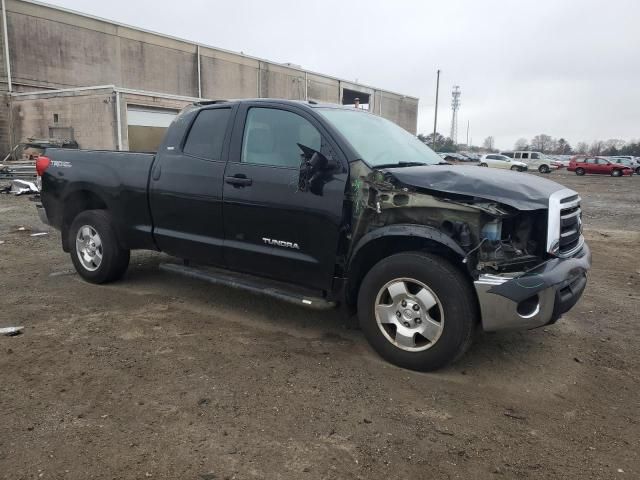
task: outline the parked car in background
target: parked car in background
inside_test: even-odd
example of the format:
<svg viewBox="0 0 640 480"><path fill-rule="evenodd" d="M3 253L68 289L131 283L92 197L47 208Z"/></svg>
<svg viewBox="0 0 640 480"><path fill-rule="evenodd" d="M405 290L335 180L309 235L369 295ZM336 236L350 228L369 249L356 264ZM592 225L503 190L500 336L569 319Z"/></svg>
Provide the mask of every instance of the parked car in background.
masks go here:
<svg viewBox="0 0 640 480"><path fill-rule="evenodd" d="M519 161L514 160L504 155L498 154L486 154L481 156L480 162L480 166L484 167L488 167L506 169L514 170L522 172L528 170L528 166L524 163Z"/></svg>
<svg viewBox="0 0 640 480"><path fill-rule="evenodd" d="M541 152L529 151L517 151L513 152L501 152L501 154L516 160L526 163L528 166L529 170L537 170L541 173L549 173L553 170L557 170L559 167L557 163Z"/></svg>
<svg viewBox="0 0 640 480"><path fill-rule="evenodd" d="M633 170L636 174L640 175L640 161L637 157L627 156L618 156L614 157L610 157L607 159L614 163L626 165Z"/></svg>
<svg viewBox="0 0 640 480"><path fill-rule="evenodd" d="M438 153L445 161L451 164L479 165L479 161L468 156L460 153L448 152L442 152Z"/></svg>
<svg viewBox="0 0 640 480"><path fill-rule="evenodd" d="M603 174L617 177L625 175L631 176L633 172L632 168L626 165L612 162L604 157L586 156L575 156L570 162L568 169L568 171L573 171L579 176L587 174Z"/></svg>

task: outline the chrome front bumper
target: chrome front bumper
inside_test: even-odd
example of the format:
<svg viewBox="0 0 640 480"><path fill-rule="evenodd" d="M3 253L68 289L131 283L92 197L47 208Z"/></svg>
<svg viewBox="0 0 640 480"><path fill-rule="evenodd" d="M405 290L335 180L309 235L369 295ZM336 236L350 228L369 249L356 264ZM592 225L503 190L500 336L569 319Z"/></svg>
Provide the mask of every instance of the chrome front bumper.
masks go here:
<svg viewBox="0 0 640 480"><path fill-rule="evenodd" d="M474 283L480 306L484 331L493 331L511 329L530 329L553 323L564 313L571 309L580 298L586 286L586 275L591 266L591 252L586 242L580 251L570 258L554 258L542 264L525 274L482 275Z"/></svg>

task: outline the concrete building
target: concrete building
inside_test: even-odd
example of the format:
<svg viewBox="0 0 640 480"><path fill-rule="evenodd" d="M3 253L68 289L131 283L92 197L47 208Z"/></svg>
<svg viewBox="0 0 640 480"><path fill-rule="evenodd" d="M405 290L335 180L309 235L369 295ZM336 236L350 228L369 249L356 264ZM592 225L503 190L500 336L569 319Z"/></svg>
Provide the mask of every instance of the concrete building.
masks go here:
<svg viewBox="0 0 640 480"><path fill-rule="evenodd" d="M335 103L353 104L356 97L364 107L393 121L412 133L416 132L419 99L309 71L290 64L280 64L172 37L28 0L2 0L0 85L0 153L7 152L11 146L30 137L76 140L81 148L144 150L154 149L164 130L182 107L199 99L274 97Z"/></svg>

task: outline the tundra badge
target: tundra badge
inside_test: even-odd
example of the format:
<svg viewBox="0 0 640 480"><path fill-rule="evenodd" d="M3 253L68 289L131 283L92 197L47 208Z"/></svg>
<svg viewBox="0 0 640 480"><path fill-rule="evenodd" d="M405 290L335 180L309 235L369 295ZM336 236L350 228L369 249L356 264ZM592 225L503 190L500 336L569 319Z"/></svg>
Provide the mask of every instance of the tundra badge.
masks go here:
<svg viewBox="0 0 640 480"><path fill-rule="evenodd" d="M269 245L276 246L285 247L300 250L300 246L296 243L279 240L267 238L263 237L262 239L264 243Z"/></svg>

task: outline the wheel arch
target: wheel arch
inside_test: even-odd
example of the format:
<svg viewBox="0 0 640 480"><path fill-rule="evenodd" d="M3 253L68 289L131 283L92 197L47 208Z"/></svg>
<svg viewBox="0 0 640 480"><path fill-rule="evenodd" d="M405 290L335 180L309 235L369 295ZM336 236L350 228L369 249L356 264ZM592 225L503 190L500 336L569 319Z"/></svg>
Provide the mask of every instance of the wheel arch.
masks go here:
<svg viewBox="0 0 640 480"><path fill-rule="evenodd" d="M84 211L91 210L109 210L107 203L101 195L92 190L84 189L79 189L70 193L64 198L61 225L61 233L63 250L68 253L70 249L68 242L69 229L73 221L77 215Z"/></svg>
<svg viewBox="0 0 640 480"><path fill-rule="evenodd" d="M453 239L435 228L421 225L402 224L383 227L370 232L362 237L353 250L348 263L348 278L346 283L345 296L346 304L352 307L356 305L359 288L366 273L379 261L393 254L410 251L422 250L441 256L468 276L468 272L462 262L465 252Z"/></svg>

